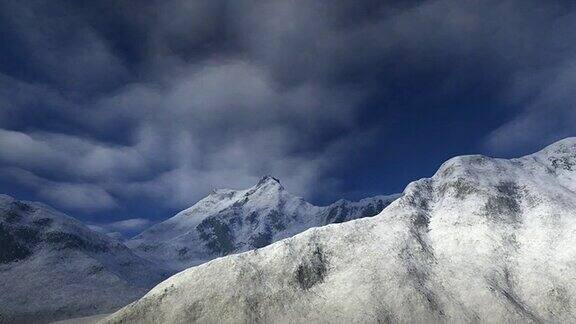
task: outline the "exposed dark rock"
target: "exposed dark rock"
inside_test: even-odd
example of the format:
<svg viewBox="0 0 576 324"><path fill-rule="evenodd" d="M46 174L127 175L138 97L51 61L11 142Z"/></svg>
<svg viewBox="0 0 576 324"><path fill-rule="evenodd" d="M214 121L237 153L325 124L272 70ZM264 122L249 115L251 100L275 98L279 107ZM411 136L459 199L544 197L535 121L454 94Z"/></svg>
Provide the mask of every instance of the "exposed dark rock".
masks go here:
<svg viewBox="0 0 576 324"><path fill-rule="evenodd" d="M259 224L258 217L257 219L258 214L255 212L253 212L247 216L247 219L250 223L252 225L255 227L256 226Z"/></svg>
<svg viewBox="0 0 576 324"><path fill-rule="evenodd" d="M25 259L33 253L24 245L19 242L16 237L11 234L7 228L0 224L0 264L13 262Z"/></svg>
<svg viewBox="0 0 576 324"><path fill-rule="evenodd" d="M496 187L498 194L495 196L490 196L485 205L485 212L488 217L497 221L506 221L512 224L516 224L520 221L519 216L521 209L519 201L521 196L521 188L512 182L502 182Z"/></svg>
<svg viewBox="0 0 576 324"><path fill-rule="evenodd" d="M104 267L101 265L96 265L89 267L87 270L87 275L95 275L100 273L104 271Z"/></svg>
<svg viewBox="0 0 576 324"><path fill-rule="evenodd" d="M266 230L253 236L252 236L250 244L254 247L256 248L260 248L270 244L272 241L272 235L269 228L266 228Z"/></svg>
<svg viewBox="0 0 576 324"><path fill-rule="evenodd" d="M329 211L327 214L325 224L335 223L341 223L350 220L352 215L352 218L357 218L372 217L378 215L391 201L387 203L381 200L377 200L379 201L372 203L372 202L362 206L355 206L354 203L346 202L348 201L338 202L330 207Z"/></svg>
<svg viewBox="0 0 576 324"><path fill-rule="evenodd" d="M221 255L225 255L228 254L234 250L233 240L229 226L218 219L213 217L210 217L203 220L197 227L200 236L205 242L206 247L212 251Z"/></svg>
<svg viewBox="0 0 576 324"><path fill-rule="evenodd" d="M310 259L303 262L299 265L295 273L295 279L300 288L304 290L307 290L318 284L323 282L327 274L328 270L328 261L320 247L316 247L316 249L312 255Z"/></svg>
<svg viewBox="0 0 576 324"><path fill-rule="evenodd" d="M31 205L21 201L15 201L11 204L11 208L14 210L22 212L32 212L34 209Z"/></svg>
<svg viewBox="0 0 576 324"><path fill-rule="evenodd" d="M2 214L1 214L5 221L9 223L14 223L18 222L22 219L22 215L16 211L14 210L10 210L6 212Z"/></svg>
<svg viewBox="0 0 576 324"><path fill-rule="evenodd" d="M33 222L33 224L41 227L46 227L50 226L53 222L53 220L49 218L42 218L38 219L35 219Z"/></svg>
<svg viewBox="0 0 576 324"><path fill-rule="evenodd" d="M347 216L348 216L349 211L346 205L339 205L333 207L328 214L327 220L326 223L341 223L345 221Z"/></svg>
<svg viewBox="0 0 576 324"><path fill-rule="evenodd" d="M456 198L461 199L465 199L469 195L477 192L477 189L472 186L472 185L462 178L459 178L454 181L444 184L440 189L440 193L441 195L445 194L448 189L454 190Z"/></svg>
<svg viewBox="0 0 576 324"><path fill-rule="evenodd" d="M268 175L264 176L259 180L259 181L256 186L259 187L263 185L268 182L275 182L279 184L280 184L280 180L272 176Z"/></svg>
<svg viewBox="0 0 576 324"><path fill-rule="evenodd" d="M559 157L551 157L550 159L552 166L556 169L563 169L568 171L572 171L574 166L576 165L576 156L561 156Z"/></svg>
<svg viewBox="0 0 576 324"><path fill-rule="evenodd" d="M238 227L242 226L243 222L243 220L241 215L242 214L234 213L232 217L228 219L230 220L228 221L230 226L238 226Z"/></svg>
<svg viewBox="0 0 576 324"><path fill-rule="evenodd" d="M179 249L178 249L177 253L178 253L179 258L181 258L185 257L189 250L188 248L184 247Z"/></svg>
<svg viewBox="0 0 576 324"><path fill-rule="evenodd" d="M18 227L13 230L14 235L22 242L24 242L28 245L34 245L41 241L40 231L30 227Z"/></svg>
<svg viewBox="0 0 576 324"><path fill-rule="evenodd" d="M92 243L74 234L63 232L47 232L45 239L46 242L55 244L59 249L75 249L88 251L93 252L104 252L110 250L104 245Z"/></svg>
<svg viewBox="0 0 576 324"><path fill-rule="evenodd" d="M361 217L372 217L378 214L384 207L382 202L380 201L379 201L377 206L370 204L363 209L361 215Z"/></svg>
<svg viewBox="0 0 576 324"><path fill-rule="evenodd" d="M234 208L239 208L246 204L248 201L248 197L247 197L243 199L235 202L234 203L231 207Z"/></svg>
<svg viewBox="0 0 576 324"><path fill-rule="evenodd" d="M273 210L268 214L268 218L273 229L278 230L276 231L281 231L286 229L286 225L283 222L284 216L277 211Z"/></svg>

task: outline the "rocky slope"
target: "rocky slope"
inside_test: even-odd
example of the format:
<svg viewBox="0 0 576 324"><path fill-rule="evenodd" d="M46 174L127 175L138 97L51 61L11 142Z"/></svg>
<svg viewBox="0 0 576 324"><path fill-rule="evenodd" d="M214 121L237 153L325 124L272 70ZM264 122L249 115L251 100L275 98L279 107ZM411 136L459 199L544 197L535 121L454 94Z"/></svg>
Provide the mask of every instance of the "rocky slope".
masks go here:
<svg viewBox="0 0 576 324"><path fill-rule="evenodd" d="M4 195L0 195L0 293L0 322L42 322L50 320L110 311L127 304L141 296L150 288L164 278L163 271L147 261L137 256L121 243L89 229L79 222L42 204L20 201Z"/></svg>
<svg viewBox="0 0 576 324"><path fill-rule="evenodd" d="M395 199L397 195L368 198L357 202L341 200L327 207L315 206L287 192L276 178L265 176L254 187L244 190L218 189L190 208L163 222L154 226L126 243L141 256L171 269L180 270L206 262L217 257L263 247L271 243L294 235L312 227L341 222L363 217L374 216Z"/></svg>
<svg viewBox="0 0 576 324"><path fill-rule="evenodd" d="M445 162L433 177L410 183L403 195L377 216L313 229L258 250L226 257L183 271L157 286L144 297L107 318L105 323L272 322L351 323L374 322L576 322L576 138L570 138L552 145L540 152L518 159L507 160L476 156L458 157Z"/></svg>

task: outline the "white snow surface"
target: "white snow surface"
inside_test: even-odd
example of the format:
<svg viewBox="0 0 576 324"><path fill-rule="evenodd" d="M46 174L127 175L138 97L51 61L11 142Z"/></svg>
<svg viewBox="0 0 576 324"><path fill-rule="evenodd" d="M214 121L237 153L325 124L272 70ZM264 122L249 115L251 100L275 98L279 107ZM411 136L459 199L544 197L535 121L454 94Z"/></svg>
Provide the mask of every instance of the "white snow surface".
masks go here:
<svg viewBox="0 0 576 324"><path fill-rule="evenodd" d="M416 181L408 185L402 197L395 201L377 216L312 229L264 248L225 257L182 271L157 286L141 299L105 319L103 323L256 323L373 323L378 322L427 323L442 322L529 323L533 322L576 323L576 138L568 138L552 145L537 153L517 159L505 160L476 155L457 157L445 162L433 177Z"/></svg>
<svg viewBox="0 0 576 324"><path fill-rule="evenodd" d="M341 200L329 206L323 207L314 206L303 199L292 195L285 190L278 180L270 176L265 176L254 186L245 190L217 189L194 205L171 218L150 228L126 243L130 247L141 256L168 268L178 271L200 264L221 256L263 247L271 243L294 235L312 227L322 226L330 223L341 222L362 217L374 216L400 195L370 197L357 202Z"/></svg>
<svg viewBox="0 0 576 324"><path fill-rule="evenodd" d="M164 278L163 271L153 264L137 256L121 243L105 235L91 230L78 221L40 203L20 201L5 195L0 195L0 323L29 322L39 323L76 316L82 316L105 312L109 313L144 295L148 290Z"/></svg>

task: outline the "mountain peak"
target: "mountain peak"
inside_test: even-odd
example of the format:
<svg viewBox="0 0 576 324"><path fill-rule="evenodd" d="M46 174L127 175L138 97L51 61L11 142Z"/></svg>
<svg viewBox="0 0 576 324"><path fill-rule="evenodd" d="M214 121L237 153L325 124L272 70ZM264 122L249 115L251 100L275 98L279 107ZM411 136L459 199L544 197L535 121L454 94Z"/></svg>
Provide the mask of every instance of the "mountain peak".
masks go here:
<svg viewBox="0 0 576 324"><path fill-rule="evenodd" d="M576 137L568 137L551 144L535 154L543 153L546 154L546 153L565 154L572 154L576 153Z"/></svg>
<svg viewBox="0 0 576 324"><path fill-rule="evenodd" d="M276 178L270 175L266 175L262 177L261 177L256 186L257 187L262 187L268 185L278 186L282 187L280 182L279 179Z"/></svg>
<svg viewBox="0 0 576 324"><path fill-rule="evenodd" d="M559 171L560 170L571 172L576 171L576 137L569 137L553 143L536 153L524 157L530 159L535 158L539 159L549 166L553 170Z"/></svg>

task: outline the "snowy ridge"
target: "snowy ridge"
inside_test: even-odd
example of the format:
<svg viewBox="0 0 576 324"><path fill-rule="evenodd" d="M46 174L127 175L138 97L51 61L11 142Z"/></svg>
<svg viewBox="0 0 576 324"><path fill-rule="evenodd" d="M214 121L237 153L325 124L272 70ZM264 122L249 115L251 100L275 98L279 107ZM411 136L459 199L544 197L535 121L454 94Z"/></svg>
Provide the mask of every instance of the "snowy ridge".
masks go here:
<svg viewBox="0 0 576 324"><path fill-rule="evenodd" d="M264 248L218 259L179 273L157 286L144 297L107 318L104 323L277 322L287 323L440 322L546 322L565 323L576 322L576 182L576 138L569 138L523 158L508 160L477 156L456 157L446 162L432 178L418 180L407 186L402 197L392 203L377 216L312 229Z"/></svg>
<svg viewBox="0 0 576 324"><path fill-rule="evenodd" d="M241 252L262 247L281 239L292 236L309 228L362 217L374 216L398 196L380 196L364 199L359 202L339 201L332 205L324 207L315 206L298 197L289 194L275 177L264 176L255 186L245 190L217 189L193 206L179 213L174 217L154 226L126 243L141 256L164 266L177 270L200 264L220 256Z"/></svg>
<svg viewBox="0 0 576 324"><path fill-rule="evenodd" d="M0 322L40 322L74 316L86 315L113 310L141 296L152 286L163 278L163 271L147 261L138 257L120 242L91 230L78 221L40 203L19 201L5 195L0 195L0 292Z"/></svg>

